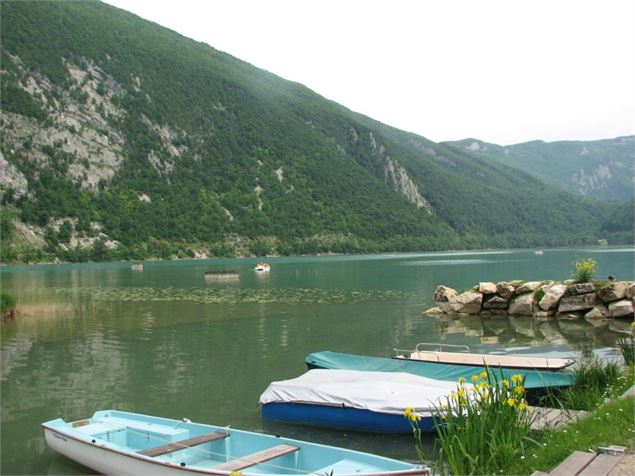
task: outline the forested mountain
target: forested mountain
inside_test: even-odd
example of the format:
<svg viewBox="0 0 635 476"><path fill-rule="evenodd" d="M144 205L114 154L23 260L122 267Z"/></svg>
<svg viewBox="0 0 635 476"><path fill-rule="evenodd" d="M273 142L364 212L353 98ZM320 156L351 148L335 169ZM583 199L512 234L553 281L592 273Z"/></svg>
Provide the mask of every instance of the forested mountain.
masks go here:
<svg viewBox="0 0 635 476"><path fill-rule="evenodd" d="M71 260L187 256L230 256L241 254L398 251L595 244L599 238L632 242L632 232L607 227L606 217L614 213L614 203L580 197L472 153L391 128L327 100L299 84L288 81L131 14L98 2L1 2L1 78L2 138L0 161L2 192L2 261L60 258Z"/></svg>
<svg viewBox="0 0 635 476"><path fill-rule="evenodd" d="M632 200L635 182L635 135L594 141L560 141L554 142L534 141L507 146L496 145L473 139L445 143L503 165L513 167L526 172L544 181L564 188L581 195L625 201Z"/></svg>

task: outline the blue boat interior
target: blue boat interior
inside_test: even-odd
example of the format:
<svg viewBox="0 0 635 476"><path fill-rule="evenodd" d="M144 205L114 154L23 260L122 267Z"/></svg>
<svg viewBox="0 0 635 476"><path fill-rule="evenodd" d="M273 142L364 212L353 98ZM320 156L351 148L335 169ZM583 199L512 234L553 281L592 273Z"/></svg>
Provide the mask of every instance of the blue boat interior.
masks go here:
<svg viewBox="0 0 635 476"><path fill-rule="evenodd" d="M202 424L111 410L96 412L90 419L67 423L60 418L43 424L78 439L142 459L198 469L236 471L248 469L247 473L262 474L296 474L303 473L334 474L358 474L415 469L414 465L374 455L268 435Z"/></svg>

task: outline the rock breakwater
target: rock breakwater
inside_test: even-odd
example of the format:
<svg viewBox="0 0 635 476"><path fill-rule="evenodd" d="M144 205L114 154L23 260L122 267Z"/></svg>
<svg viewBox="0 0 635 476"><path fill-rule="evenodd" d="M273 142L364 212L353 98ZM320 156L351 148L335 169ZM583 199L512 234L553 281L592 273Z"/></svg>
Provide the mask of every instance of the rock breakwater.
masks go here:
<svg viewBox="0 0 635 476"><path fill-rule="evenodd" d="M509 315L542 317L599 319L620 318L634 318L635 281L595 281L587 283L577 283L572 280L560 281L517 281L483 282L460 293L454 289L443 285L438 286L434 294L435 307L424 312L429 315L448 314L462 316L469 315L492 316L505 316Z"/></svg>

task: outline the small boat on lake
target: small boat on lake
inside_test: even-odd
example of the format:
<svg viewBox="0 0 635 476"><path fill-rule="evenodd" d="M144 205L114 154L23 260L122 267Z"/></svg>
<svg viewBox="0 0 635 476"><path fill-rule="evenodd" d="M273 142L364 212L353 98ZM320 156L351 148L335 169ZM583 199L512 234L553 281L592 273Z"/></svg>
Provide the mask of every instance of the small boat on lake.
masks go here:
<svg viewBox="0 0 635 476"><path fill-rule="evenodd" d="M271 383L260 397L261 413L264 419L343 429L382 433L412 433L412 426L404 415L407 408L412 408L421 419L417 423L422 432L432 431L435 426L435 417L452 392L457 390L457 383L435 380L400 372L368 372L348 370L335 370L313 369L297 378Z"/></svg>
<svg viewBox="0 0 635 476"><path fill-rule="evenodd" d="M192 422L112 410L96 411L91 418L68 423L60 418L42 424L47 444L54 450L83 465L100 473L112 475L199 475L204 474L228 476L236 471L245 476L258 475L291 475L308 474L340 476L349 475L397 476L429 474L428 468L366 453L269 435Z"/></svg>
<svg viewBox="0 0 635 476"><path fill-rule="evenodd" d="M204 272L204 276L205 280L211 281L216 280L234 280L239 278L239 272L235 270L222 270L220 271L208 271Z"/></svg>
<svg viewBox="0 0 635 476"><path fill-rule="evenodd" d="M270 266L269 264L265 262L260 262L262 263L257 263L255 267L254 268L255 271L262 272L266 272L270 271Z"/></svg>
<svg viewBox="0 0 635 476"><path fill-rule="evenodd" d="M463 365L402 359L378 357L323 351L309 354L305 359L308 368L337 369L388 372L405 372L433 379L457 382L462 376L468 383L472 376L479 374L487 369L484 365ZM509 379L516 374L522 374L525 378L525 388L529 396L533 397L543 393L548 389L566 388L571 385L575 376L574 372L561 371L557 372L530 370L525 369L491 368L502 378Z"/></svg>
<svg viewBox="0 0 635 476"><path fill-rule="evenodd" d="M547 371L559 371L574 364L574 360L568 359L526 356L470 353L470 347L463 345L455 345L431 343L420 343L412 350L394 349L396 355L392 358L429 362L462 365L485 366L499 368L534 370ZM449 352L444 349L460 349L460 352Z"/></svg>

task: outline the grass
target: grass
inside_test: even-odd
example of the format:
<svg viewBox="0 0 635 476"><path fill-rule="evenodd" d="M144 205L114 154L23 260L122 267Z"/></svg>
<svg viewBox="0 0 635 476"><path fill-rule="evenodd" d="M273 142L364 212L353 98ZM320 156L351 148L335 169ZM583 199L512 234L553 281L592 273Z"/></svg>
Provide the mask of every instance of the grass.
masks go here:
<svg viewBox="0 0 635 476"><path fill-rule="evenodd" d="M507 470L506 474L530 474L536 471L543 471L548 472L558 465L574 451L596 451L600 446L619 445L635 450L634 438L635 434L635 426L633 412L635 401L633 397L624 399L612 400L597 409L586 417L562 429L546 431L534 436L532 441L528 443L525 453L514 461Z"/></svg>
<svg viewBox="0 0 635 476"><path fill-rule="evenodd" d="M596 359L589 359L582 362L576 371L576 376L571 386L565 391L548 395L541 403L543 405L558 408L589 411L597 408L608 398L618 397L634 383L633 371L632 367L625 371L617 364L613 362L602 362Z"/></svg>

